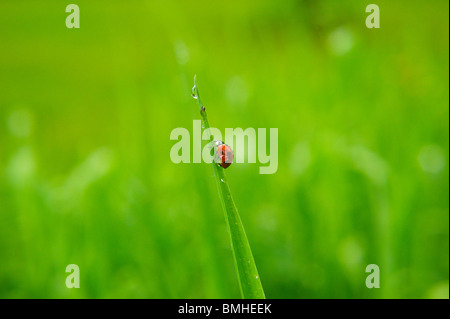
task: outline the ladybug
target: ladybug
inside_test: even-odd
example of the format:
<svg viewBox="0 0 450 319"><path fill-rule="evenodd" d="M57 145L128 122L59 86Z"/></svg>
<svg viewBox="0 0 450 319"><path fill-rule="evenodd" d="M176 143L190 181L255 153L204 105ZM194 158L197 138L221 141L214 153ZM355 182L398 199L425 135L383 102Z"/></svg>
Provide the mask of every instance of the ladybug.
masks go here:
<svg viewBox="0 0 450 319"><path fill-rule="evenodd" d="M217 148L217 152L216 155L217 159L216 161L219 165L225 169L229 167L233 161L233 152L230 146L220 141L216 141Z"/></svg>

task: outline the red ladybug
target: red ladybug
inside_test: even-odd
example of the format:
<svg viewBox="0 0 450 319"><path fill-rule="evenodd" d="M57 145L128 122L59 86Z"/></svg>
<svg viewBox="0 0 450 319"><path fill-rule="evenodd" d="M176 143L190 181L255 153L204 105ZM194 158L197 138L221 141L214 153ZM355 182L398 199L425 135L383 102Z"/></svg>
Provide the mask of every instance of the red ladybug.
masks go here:
<svg viewBox="0 0 450 319"><path fill-rule="evenodd" d="M233 161L233 152L229 145L219 142L217 147L217 151L218 163L221 166L225 169L229 167Z"/></svg>

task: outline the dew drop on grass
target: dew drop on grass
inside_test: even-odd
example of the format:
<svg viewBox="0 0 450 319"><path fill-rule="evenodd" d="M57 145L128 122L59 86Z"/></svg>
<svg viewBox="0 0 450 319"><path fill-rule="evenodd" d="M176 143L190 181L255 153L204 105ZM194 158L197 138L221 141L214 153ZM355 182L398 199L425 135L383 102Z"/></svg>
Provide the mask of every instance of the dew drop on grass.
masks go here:
<svg viewBox="0 0 450 319"><path fill-rule="evenodd" d="M194 85L192 89L192 91L191 95L194 99L198 99L198 97L196 89L196 85Z"/></svg>

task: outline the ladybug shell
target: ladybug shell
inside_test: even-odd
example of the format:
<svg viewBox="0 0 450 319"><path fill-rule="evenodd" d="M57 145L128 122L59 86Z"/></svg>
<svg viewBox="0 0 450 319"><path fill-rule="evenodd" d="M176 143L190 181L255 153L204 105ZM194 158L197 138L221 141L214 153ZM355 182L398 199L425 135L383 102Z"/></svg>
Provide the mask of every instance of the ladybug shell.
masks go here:
<svg viewBox="0 0 450 319"><path fill-rule="evenodd" d="M227 145L226 144L222 144L217 147L217 154L220 160L220 161L219 165L223 167L225 169L229 167L233 161L233 152L231 148Z"/></svg>

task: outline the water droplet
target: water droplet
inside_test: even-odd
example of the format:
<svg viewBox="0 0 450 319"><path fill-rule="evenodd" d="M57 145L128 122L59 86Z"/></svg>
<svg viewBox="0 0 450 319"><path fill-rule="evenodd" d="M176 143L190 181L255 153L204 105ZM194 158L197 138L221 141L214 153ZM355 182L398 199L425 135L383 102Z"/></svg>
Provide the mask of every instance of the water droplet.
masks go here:
<svg viewBox="0 0 450 319"><path fill-rule="evenodd" d="M194 99L198 99L197 90L196 85L194 85L192 89L192 91L191 95Z"/></svg>
<svg viewBox="0 0 450 319"><path fill-rule="evenodd" d="M259 276L256 276L256 279L259 279Z"/></svg>
<svg viewBox="0 0 450 319"><path fill-rule="evenodd" d="M224 183L224 181L225 180L221 179L221 182Z"/></svg>

